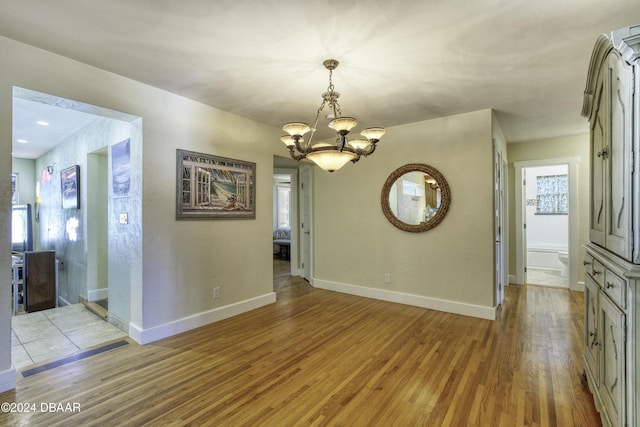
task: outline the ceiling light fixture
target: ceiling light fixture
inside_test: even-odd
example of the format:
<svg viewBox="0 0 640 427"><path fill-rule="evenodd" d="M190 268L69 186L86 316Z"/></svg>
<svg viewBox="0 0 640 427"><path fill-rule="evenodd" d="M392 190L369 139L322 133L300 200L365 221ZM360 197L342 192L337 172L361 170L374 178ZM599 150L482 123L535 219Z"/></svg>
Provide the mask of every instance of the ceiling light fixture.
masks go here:
<svg viewBox="0 0 640 427"><path fill-rule="evenodd" d="M26 143L29 142L25 139L17 139L16 141L20 143Z"/></svg>
<svg viewBox="0 0 640 427"><path fill-rule="evenodd" d="M339 63L336 59L328 59L323 62L324 67L329 70L329 85L327 91L322 94L322 102L316 114L313 126L300 122L290 122L285 124L282 129L289 134L281 137L281 141L288 147L291 157L299 161L306 158L312 161L324 170L331 172L339 169L350 161L354 163L358 161L361 156L368 156L375 151L376 145L386 132L385 128L377 127L366 128L360 133L365 139L356 139L348 140L347 135L358 123L354 117L343 117L338 101L339 93L334 91L334 86L332 80L332 73ZM328 126L336 132L335 142L326 142L312 143L313 137L317 127L320 114L326 106L330 112L325 116L329 121ZM306 144L303 137L307 132L311 132Z"/></svg>
<svg viewBox="0 0 640 427"><path fill-rule="evenodd" d="M49 123L45 121L41 120L36 122L38 125L45 126L49 126Z"/></svg>

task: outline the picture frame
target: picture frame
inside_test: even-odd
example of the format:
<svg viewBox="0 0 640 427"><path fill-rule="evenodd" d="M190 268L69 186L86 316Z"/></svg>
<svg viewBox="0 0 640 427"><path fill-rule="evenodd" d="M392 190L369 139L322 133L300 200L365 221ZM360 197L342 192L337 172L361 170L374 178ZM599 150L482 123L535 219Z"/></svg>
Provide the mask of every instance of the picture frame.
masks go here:
<svg viewBox="0 0 640 427"><path fill-rule="evenodd" d="M61 170L61 186L62 208L65 209L80 209L80 168L78 164Z"/></svg>
<svg viewBox="0 0 640 427"><path fill-rule="evenodd" d="M128 138L111 146L111 154L112 158L111 162L112 168L112 194L114 198L122 198L129 197L130 191L131 174L130 169L130 138Z"/></svg>
<svg viewBox="0 0 640 427"><path fill-rule="evenodd" d="M256 181L256 164L251 162L184 150L177 148L176 161L176 220L199 219L255 219Z"/></svg>
<svg viewBox="0 0 640 427"><path fill-rule="evenodd" d="M12 205L16 205L19 204L19 195L18 180L19 178L18 173L12 173L11 176L11 186L12 202L11 200Z"/></svg>

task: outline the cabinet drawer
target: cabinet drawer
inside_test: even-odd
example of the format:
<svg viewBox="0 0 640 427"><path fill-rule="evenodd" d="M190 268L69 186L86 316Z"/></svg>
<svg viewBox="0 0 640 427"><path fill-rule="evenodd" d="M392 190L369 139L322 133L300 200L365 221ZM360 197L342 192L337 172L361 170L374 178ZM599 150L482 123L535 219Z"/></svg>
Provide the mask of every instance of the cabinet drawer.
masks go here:
<svg viewBox="0 0 640 427"><path fill-rule="evenodd" d="M597 260L593 259L592 261L590 275L599 286L602 287L604 286L604 279L605 267L600 263Z"/></svg>
<svg viewBox="0 0 640 427"><path fill-rule="evenodd" d="M626 281L613 273L609 270L604 270L604 284L602 288L605 293L611 298L611 300L624 310L626 307Z"/></svg>

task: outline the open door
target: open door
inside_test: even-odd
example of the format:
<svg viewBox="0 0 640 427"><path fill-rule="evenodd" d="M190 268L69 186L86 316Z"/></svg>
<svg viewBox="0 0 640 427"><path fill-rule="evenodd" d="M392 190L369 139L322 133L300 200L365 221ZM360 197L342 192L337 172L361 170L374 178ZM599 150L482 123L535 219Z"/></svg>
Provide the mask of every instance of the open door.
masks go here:
<svg viewBox="0 0 640 427"><path fill-rule="evenodd" d="M502 152L495 148L494 153L494 206L495 210L494 221L495 245L495 305L498 306L502 304L504 297L504 281L506 265L504 258L506 243L507 240L504 234L506 230L505 223L505 210L504 205L505 201L504 192L505 178L503 172L503 167Z"/></svg>
<svg viewBox="0 0 640 427"><path fill-rule="evenodd" d="M301 261L300 268L302 277L312 284L312 202L312 172L311 167L306 165L301 167L300 174L300 186L299 190L300 200L300 223Z"/></svg>

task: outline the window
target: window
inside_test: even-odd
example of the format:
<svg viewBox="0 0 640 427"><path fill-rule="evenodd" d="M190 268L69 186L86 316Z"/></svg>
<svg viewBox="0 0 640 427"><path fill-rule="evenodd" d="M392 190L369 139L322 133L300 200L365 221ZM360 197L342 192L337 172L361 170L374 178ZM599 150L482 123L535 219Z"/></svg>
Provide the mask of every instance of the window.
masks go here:
<svg viewBox="0 0 640 427"><path fill-rule="evenodd" d="M290 187L277 186L277 228L290 226L289 214L290 208Z"/></svg>
<svg viewBox="0 0 640 427"><path fill-rule="evenodd" d="M556 175L538 176L536 180L536 215L557 215L568 214L568 175Z"/></svg>

